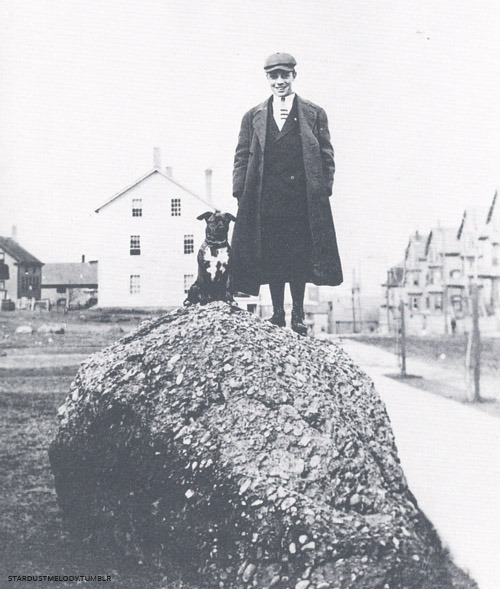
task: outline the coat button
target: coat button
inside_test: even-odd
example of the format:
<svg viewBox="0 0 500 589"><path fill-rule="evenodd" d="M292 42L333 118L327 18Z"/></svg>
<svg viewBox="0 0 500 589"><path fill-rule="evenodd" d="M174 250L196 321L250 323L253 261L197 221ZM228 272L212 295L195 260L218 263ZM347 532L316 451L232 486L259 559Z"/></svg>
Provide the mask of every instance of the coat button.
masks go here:
<svg viewBox="0 0 500 589"><path fill-rule="evenodd" d="M291 180L295 180L295 176L293 175L291 176L290 177Z"/></svg>

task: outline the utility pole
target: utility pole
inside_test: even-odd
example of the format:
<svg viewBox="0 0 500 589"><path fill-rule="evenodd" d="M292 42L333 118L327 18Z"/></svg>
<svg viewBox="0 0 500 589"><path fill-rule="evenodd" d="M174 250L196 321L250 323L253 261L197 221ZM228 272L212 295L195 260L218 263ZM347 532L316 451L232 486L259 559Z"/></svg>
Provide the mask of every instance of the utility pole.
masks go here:
<svg viewBox="0 0 500 589"><path fill-rule="evenodd" d="M402 298L399 305L400 315L400 327L401 331L400 335L401 355L401 377L407 377L406 366L406 336L405 313L405 304Z"/></svg>
<svg viewBox="0 0 500 589"><path fill-rule="evenodd" d="M353 327L353 332L355 333L357 332L356 321L356 313L355 294L356 290L355 279L355 269L353 269L352 278L352 305Z"/></svg>
<svg viewBox="0 0 500 589"><path fill-rule="evenodd" d="M363 319L361 301L361 293L360 295L361 287L361 278L359 275L358 282L358 286L357 290L358 298L358 314L360 330L360 333L363 333Z"/></svg>
<svg viewBox="0 0 500 589"><path fill-rule="evenodd" d="M466 355L466 376L467 398L472 402L480 402L482 399L480 393L480 369L481 351L479 321L479 292L478 269L477 235L474 235L474 272L472 281L470 285L470 296L472 321L472 325L471 332L468 337L468 343Z"/></svg>
<svg viewBox="0 0 500 589"><path fill-rule="evenodd" d="M389 309L390 301L390 289L389 284L390 272L388 269L387 273L386 286L386 302L387 320L387 324L388 334L389 336L391 332L390 317L390 307Z"/></svg>
<svg viewBox="0 0 500 589"><path fill-rule="evenodd" d="M328 304L327 327L327 333L332 334L334 333L333 322L333 302L329 300Z"/></svg>
<svg viewBox="0 0 500 589"><path fill-rule="evenodd" d="M445 334L449 334L448 315L449 317L448 296L449 296L448 289L448 274L446 262L446 253L447 249L446 238L446 227L441 229L442 234L442 238L441 242L442 248L442 273L443 295L443 304L444 326L444 330Z"/></svg>
<svg viewBox="0 0 500 589"><path fill-rule="evenodd" d="M479 288L477 282L472 285L472 343L471 347L474 389L473 402L481 402L480 387L480 359L481 351L479 323Z"/></svg>

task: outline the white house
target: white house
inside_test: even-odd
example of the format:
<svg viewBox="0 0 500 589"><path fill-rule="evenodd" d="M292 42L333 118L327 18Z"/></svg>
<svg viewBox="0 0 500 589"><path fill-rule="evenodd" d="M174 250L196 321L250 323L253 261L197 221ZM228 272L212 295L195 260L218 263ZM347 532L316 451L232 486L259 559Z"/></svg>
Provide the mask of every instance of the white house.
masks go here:
<svg viewBox="0 0 500 589"><path fill-rule="evenodd" d="M182 305L189 287L196 278L197 270L196 254L205 236L206 223L195 218L203 212L217 209L208 199L202 198L174 179L169 168L161 170L161 155L159 149L154 149L154 168L129 186L117 193L96 210L97 215L99 248L98 261L99 307L143 307L166 308Z"/></svg>

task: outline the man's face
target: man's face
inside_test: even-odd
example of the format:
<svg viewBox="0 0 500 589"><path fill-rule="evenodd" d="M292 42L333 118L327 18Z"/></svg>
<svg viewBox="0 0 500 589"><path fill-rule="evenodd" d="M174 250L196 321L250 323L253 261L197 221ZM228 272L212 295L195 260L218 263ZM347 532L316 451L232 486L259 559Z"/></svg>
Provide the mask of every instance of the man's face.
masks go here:
<svg viewBox="0 0 500 589"><path fill-rule="evenodd" d="M279 97L283 97L293 93L292 89L292 85L295 78L295 72L293 72L277 69L279 70L274 70L266 74L268 80L272 91L275 96Z"/></svg>

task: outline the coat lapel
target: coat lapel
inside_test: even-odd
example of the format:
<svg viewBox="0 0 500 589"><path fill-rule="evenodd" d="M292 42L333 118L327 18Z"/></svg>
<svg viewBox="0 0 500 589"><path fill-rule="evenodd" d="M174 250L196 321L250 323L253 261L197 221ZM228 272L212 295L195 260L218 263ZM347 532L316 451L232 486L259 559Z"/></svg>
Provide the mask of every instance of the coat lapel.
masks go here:
<svg viewBox="0 0 500 589"><path fill-rule="evenodd" d="M313 108L296 94L296 98L300 130L303 140L303 144L306 140L309 143L317 143L317 139L314 135L313 130L316 122L317 114L316 109Z"/></svg>
<svg viewBox="0 0 500 589"><path fill-rule="evenodd" d="M253 127L261 145L262 151L263 153L265 146L266 134L267 130L268 102L268 99L258 106L253 118Z"/></svg>
<svg viewBox="0 0 500 589"><path fill-rule="evenodd" d="M317 142L312 130L315 124L317 115L316 110L310 106L308 102L305 101L296 94L296 101L299 123L300 131L304 140L308 140L309 144ZM269 99L257 106L253 119L253 127L261 145L262 150L264 150L267 130L267 123ZM280 134L280 139L287 131L287 127L288 119Z"/></svg>

